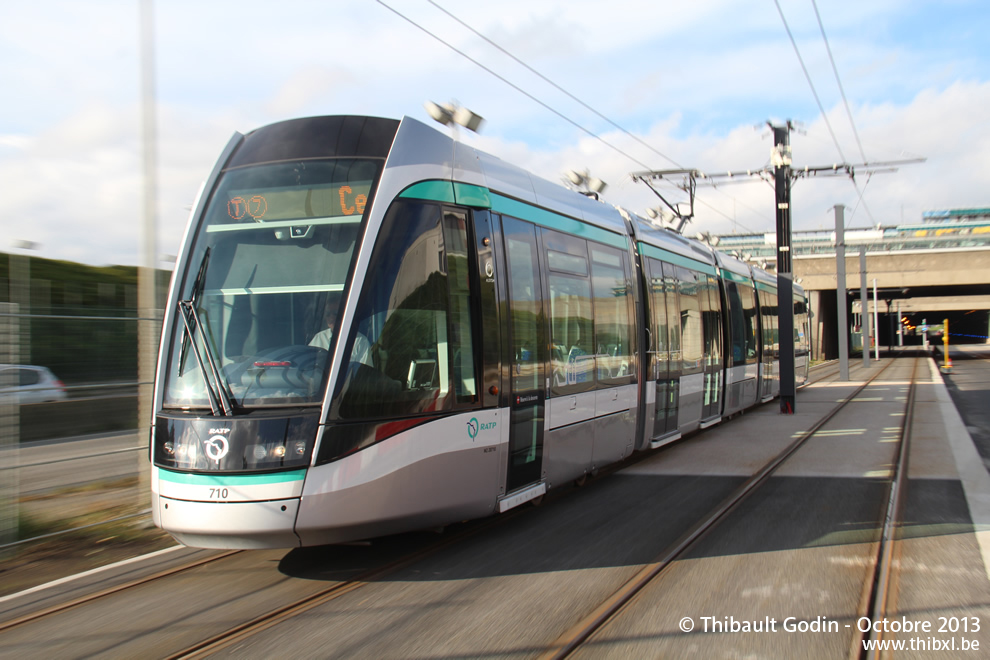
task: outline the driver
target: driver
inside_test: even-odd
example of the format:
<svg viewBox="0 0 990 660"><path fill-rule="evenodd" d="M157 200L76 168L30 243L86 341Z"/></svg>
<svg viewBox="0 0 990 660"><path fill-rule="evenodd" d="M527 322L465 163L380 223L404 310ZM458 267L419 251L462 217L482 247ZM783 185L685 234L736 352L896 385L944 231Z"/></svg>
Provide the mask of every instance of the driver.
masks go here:
<svg viewBox="0 0 990 660"><path fill-rule="evenodd" d="M337 324L339 312L339 304L327 302L324 315L325 328L315 334L308 345L329 351ZM372 367L370 356L370 345L367 339L360 333L356 333L351 356L351 362L358 362Z"/></svg>

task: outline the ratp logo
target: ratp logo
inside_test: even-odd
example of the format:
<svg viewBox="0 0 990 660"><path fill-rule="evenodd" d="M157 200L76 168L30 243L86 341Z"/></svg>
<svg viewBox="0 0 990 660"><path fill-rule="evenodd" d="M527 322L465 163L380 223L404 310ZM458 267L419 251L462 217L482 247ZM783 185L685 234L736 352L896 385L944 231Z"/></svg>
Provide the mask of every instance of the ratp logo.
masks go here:
<svg viewBox="0 0 990 660"><path fill-rule="evenodd" d="M206 454L215 462L219 463L222 458L226 456L229 450L229 444L227 439L222 435L215 435L204 442Z"/></svg>
<svg viewBox="0 0 990 660"><path fill-rule="evenodd" d="M498 423L496 422L479 423L478 418L473 418L467 422L468 435L473 442L480 432L495 429Z"/></svg>

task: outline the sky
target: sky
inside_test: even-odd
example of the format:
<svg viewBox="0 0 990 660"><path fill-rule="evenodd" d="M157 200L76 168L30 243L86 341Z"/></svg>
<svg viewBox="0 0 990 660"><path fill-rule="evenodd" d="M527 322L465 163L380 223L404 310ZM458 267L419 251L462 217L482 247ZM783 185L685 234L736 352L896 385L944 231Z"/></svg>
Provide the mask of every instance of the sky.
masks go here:
<svg viewBox="0 0 990 660"><path fill-rule="evenodd" d="M160 267L168 267L179 248L195 195L230 137L279 120L311 115L360 114L431 121L422 105L427 101L460 103L486 118L479 134L460 133L458 139L556 182L566 170L588 171L609 184L603 198L640 214L662 203L643 183L631 181L630 172L687 168L713 173L768 167L773 140L768 122L792 122L793 167L856 164L856 177L797 178L792 193L793 230L831 229L834 205L843 203L849 227L920 222L923 211L990 206L990 4L982 0L646 0L502 0L493 3L464 0L237 0L157 0L152 3L157 154L156 245ZM23 240L36 244L35 255L96 265L140 263L143 210L140 0L35 1L0 5L0 236L0 252ZM752 176L698 186L695 216L684 233L774 232L774 196L771 184ZM873 173L865 164L924 158L891 171ZM687 201L676 176L661 189L670 201Z"/></svg>

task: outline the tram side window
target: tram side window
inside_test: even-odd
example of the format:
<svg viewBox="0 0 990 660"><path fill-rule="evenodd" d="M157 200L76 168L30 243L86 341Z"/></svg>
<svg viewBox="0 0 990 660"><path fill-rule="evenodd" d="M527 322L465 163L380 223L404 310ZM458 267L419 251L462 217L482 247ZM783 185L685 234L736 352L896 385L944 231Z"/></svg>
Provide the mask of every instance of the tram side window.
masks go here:
<svg viewBox="0 0 990 660"><path fill-rule="evenodd" d="M777 319L777 298L776 294L772 294L764 291L760 293L763 328L763 340L765 355L777 359L779 353Z"/></svg>
<svg viewBox="0 0 990 660"><path fill-rule="evenodd" d="M669 341L669 366L671 377L675 377L681 366L681 339L679 317L679 312L677 267L665 263L663 267L664 277L664 286L666 301L666 316Z"/></svg>
<svg viewBox="0 0 990 660"><path fill-rule="evenodd" d="M544 229L543 234L549 272L551 347L551 391L553 395L569 394L593 389L596 383L595 362L594 324L592 310L592 289L588 259L587 241Z"/></svg>
<svg viewBox="0 0 990 660"><path fill-rule="evenodd" d="M700 288L695 272L684 268L677 267L680 308L681 347L682 355L682 376L702 372L704 365L704 346L702 330L702 321L699 295Z"/></svg>
<svg viewBox="0 0 990 660"><path fill-rule="evenodd" d="M511 303L511 335L513 356L512 388L515 393L543 389L543 372L542 368L545 355L541 349L545 344L544 317L540 284L540 272L535 230L532 225L506 216L503 220L508 268L508 281Z"/></svg>
<svg viewBox="0 0 990 660"><path fill-rule="evenodd" d="M795 356L809 355L810 351L810 338L807 331L808 327L808 315L806 302L803 298L795 297L793 306L794 322L794 338Z"/></svg>
<svg viewBox="0 0 990 660"><path fill-rule="evenodd" d="M334 408L341 419L379 418L446 410L473 404L477 399L469 298L466 213L443 211L438 204L403 201L395 203L386 214L364 283L345 355L352 355L351 346L367 341L370 348L362 361L353 360L343 368L340 388Z"/></svg>
<svg viewBox="0 0 990 660"><path fill-rule="evenodd" d="M667 311L666 304L663 273L661 263L651 259L649 262L651 274L649 285L650 307L653 314L653 321L651 325L651 333L653 333L651 344L647 349L655 352L657 361L665 362L667 358L666 353L668 349ZM662 367L666 370L666 364Z"/></svg>
<svg viewBox="0 0 990 660"><path fill-rule="evenodd" d="M738 286L735 282L725 279L725 285L726 295L728 302L729 323L731 344L731 361L728 366L740 365L745 363L746 353L746 343L745 320L742 301Z"/></svg>
<svg viewBox="0 0 990 660"><path fill-rule="evenodd" d="M757 336L758 326L756 316L757 310L756 305L755 290L751 286L744 284L739 284L738 289L743 311L743 325L745 348L745 358L746 364L756 364L758 355L758 340Z"/></svg>
<svg viewBox="0 0 990 660"><path fill-rule="evenodd" d="M622 251L590 242L594 296L595 341L597 356L597 377L601 385L614 385L632 382L635 371L631 304L632 304L631 288L626 269L626 262Z"/></svg>

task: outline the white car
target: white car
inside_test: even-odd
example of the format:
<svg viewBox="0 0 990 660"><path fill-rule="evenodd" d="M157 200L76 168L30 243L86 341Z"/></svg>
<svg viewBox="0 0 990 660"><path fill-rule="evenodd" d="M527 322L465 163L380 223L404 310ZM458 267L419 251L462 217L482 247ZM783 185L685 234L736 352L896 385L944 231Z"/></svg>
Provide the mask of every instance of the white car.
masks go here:
<svg viewBox="0 0 990 660"><path fill-rule="evenodd" d="M10 402L15 401L20 404L25 404L60 401L67 399L65 386L47 367L26 365L0 365L0 402Z"/></svg>

